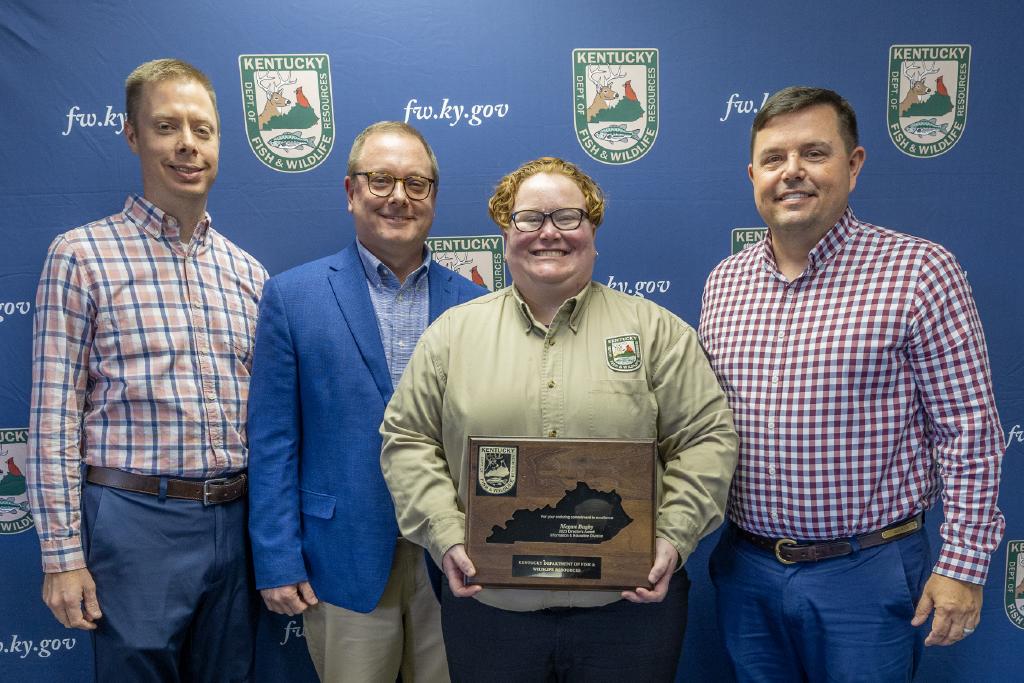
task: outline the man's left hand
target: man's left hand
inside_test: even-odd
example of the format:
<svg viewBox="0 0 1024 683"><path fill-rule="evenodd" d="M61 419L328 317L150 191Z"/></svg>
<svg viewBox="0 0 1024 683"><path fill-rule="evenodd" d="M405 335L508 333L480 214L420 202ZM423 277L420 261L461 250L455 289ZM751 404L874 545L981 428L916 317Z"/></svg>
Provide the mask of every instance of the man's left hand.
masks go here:
<svg viewBox="0 0 1024 683"><path fill-rule="evenodd" d="M980 620L980 611L983 599L982 586L950 578L933 573L925 586L912 621L913 626L918 627L925 623L934 609L934 617L931 630L925 641L926 646L936 645L945 646L951 645L961 640L974 631Z"/></svg>
<svg viewBox="0 0 1024 683"><path fill-rule="evenodd" d="M654 587L650 589L639 587L632 591L624 591L620 594L624 599L637 603L654 603L661 602L667 593L669 584L679 559L678 553L673 545L668 541L659 537L655 544L655 562L648 576L648 580Z"/></svg>

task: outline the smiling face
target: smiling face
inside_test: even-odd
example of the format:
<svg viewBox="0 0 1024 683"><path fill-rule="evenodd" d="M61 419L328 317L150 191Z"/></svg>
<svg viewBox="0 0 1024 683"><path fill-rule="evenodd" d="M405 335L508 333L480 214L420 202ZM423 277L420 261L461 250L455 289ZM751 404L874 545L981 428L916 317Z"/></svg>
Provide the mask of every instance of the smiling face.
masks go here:
<svg viewBox="0 0 1024 683"><path fill-rule="evenodd" d="M775 236L799 235L819 240L838 220L847 206L849 194L854 188L865 157L864 149L860 146L848 152L840 132L838 117L832 105L820 104L772 118L756 135L748 173L753 185L755 201L758 211Z"/></svg>
<svg viewBox="0 0 1024 683"><path fill-rule="evenodd" d="M594 225L585 217L577 229L570 231L562 231L555 228L550 219L546 219L540 229L534 232L521 232L511 225L506 231L506 261L514 282L527 301L549 301L559 303L579 293L591 279L596 258ZM548 212L561 208L577 208L587 210L583 193L573 180L561 174L538 173L524 180L520 185L512 208L513 212L527 209Z"/></svg>
<svg viewBox="0 0 1024 683"><path fill-rule="evenodd" d="M379 197L369 192L366 176L347 176L345 180L349 211L353 216L357 237L362 244L401 278L421 263L423 246L433 221L436 197L436 185L424 200L411 200L406 194L404 184L397 181L389 197ZM393 132L383 132L370 135L365 141L355 167L357 172L385 172L399 179L414 175L433 179L430 158L422 143L411 135Z"/></svg>
<svg viewBox="0 0 1024 683"><path fill-rule="evenodd" d="M140 157L144 196L163 211L183 221L201 215L205 209L207 196L217 175L220 137L214 106L205 88L198 81L175 79L145 84L135 124L126 121L125 135L130 148Z"/></svg>

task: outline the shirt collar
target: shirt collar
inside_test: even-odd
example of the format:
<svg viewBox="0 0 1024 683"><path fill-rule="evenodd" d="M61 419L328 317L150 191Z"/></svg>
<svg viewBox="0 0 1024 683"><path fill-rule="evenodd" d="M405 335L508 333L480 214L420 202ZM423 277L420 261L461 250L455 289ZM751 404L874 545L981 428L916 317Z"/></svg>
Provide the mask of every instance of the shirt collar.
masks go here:
<svg viewBox="0 0 1024 683"><path fill-rule="evenodd" d="M393 280L397 282L397 277L390 268L379 259L356 239L357 250L367 279L375 288L384 285L383 278L389 274ZM432 258L432 253L428 246L424 244L423 251L424 257L420 266L409 275L405 284L413 284L426 275Z"/></svg>
<svg viewBox="0 0 1024 683"><path fill-rule="evenodd" d="M812 272L821 268L837 255L859 228L860 224L848 205L844 212L835 224L815 245L808 254L807 272ZM778 268L772 247L771 230L766 233L764 241L757 247L761 249L760 255L764 266L773 272L777 272Z"/></svg>
<svg viewBox="0 0 1024 683"><path fill-rule="evenodd" d="M581 318L590 297L590 293L595 283L589 281L579 293L565 300L556 313L549 327L536 320L514 283L510 288L518 309L526 326L524 331L528 333L534 329L547 330L558 325L567 318L569 327L574 333L578 333Z"/></svg>
<svg viewBox="0 0 1024 683"><path fill-rule="evenodd" d="M133 194L126 199L123 211L126 220L132 223L155 239L163 237L177 241L180 235L179 227L177 219L169 215L142 196ZM212 219L209 213L205 212L203 218L196 227L192 239L199 244L203 244L212 225Z"/></svg>

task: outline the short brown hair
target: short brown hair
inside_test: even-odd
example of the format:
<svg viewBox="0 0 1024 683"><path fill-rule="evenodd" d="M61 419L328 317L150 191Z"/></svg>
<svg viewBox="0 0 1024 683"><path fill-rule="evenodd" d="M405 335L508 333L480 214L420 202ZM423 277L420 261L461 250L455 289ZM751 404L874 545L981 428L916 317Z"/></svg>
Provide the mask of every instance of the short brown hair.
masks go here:
<svg viewBox="0 0 1024 683"><path fill-rule="evenodd" d="M605 198L601 189L593 179L573 163L556 157L541 157L524 164L501 179L488 202L489 213L493 221L504 231L510 227L512 208L520 186L528 178L536 174L547 173L566 176L578 186L583 194L589 219L596 230L603 220L605 205Z"/></svg>
<svg viewBox="0 0 1024 683"><path fill-rule="evenodd" d="M220 122L215 91L210 80L201 70L186 62L176 59L165 58L146 62L135 68L127 78L125 83L127 119L133 126L137 126L137 115L145 84L173 80L195 81L202 85L210 97L217 119L218 132L220 126Z"/></svg>
<svg viewBox="0 0 1024 683"><path fill-rule="evenodd" d="M753 156L754 144L757 133L761 130L774 118L780 115L796 112L814 106L822 104L831 106L837 114L840 134L844 141L848 154L859 145L857 122L855 112L847 100L834 91L828 89L803 86L790 86L779 91L772 95L756 115L752 125L750 143L751 156Z"/></svg>
<svg viewBox="0 0 1024 683"><path fill-rule="evenodd" d="M364 144L370 136L380 133L395 133L408 135L418 140L423 146L429 158L434 181L433 186L435 195L439 185L439 170L436 157L430 145L419 131L409 124L399 121L381 121L370 125L358 134L353 142L348 158L347 175L351 177L357 171L357 167Z"/></svg>

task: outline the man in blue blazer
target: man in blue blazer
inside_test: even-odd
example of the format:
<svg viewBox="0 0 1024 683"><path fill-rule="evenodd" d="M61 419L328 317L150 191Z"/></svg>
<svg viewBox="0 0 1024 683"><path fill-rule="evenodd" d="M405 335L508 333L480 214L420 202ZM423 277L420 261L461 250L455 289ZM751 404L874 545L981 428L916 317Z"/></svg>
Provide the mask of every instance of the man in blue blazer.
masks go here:
<svg viewBox="0 0 1024 683"><path fill-rule="evenodd" d="M378 432L385 407L426 324L448 308L487 291L432 261L424 243L433 220L439 175L434 153L418 131L401 122L380 122L361 132L351 148L345 185L357 241L339 253L289 270L267 281L260 305L248 414L251 535L257 585L269 610L287 615L304 614L307 645L321 681L394 681L400 672L404 682L448 680L437 601L431 589L422 549L400 538L392 503L379 466L381 439Z"/></svg>

